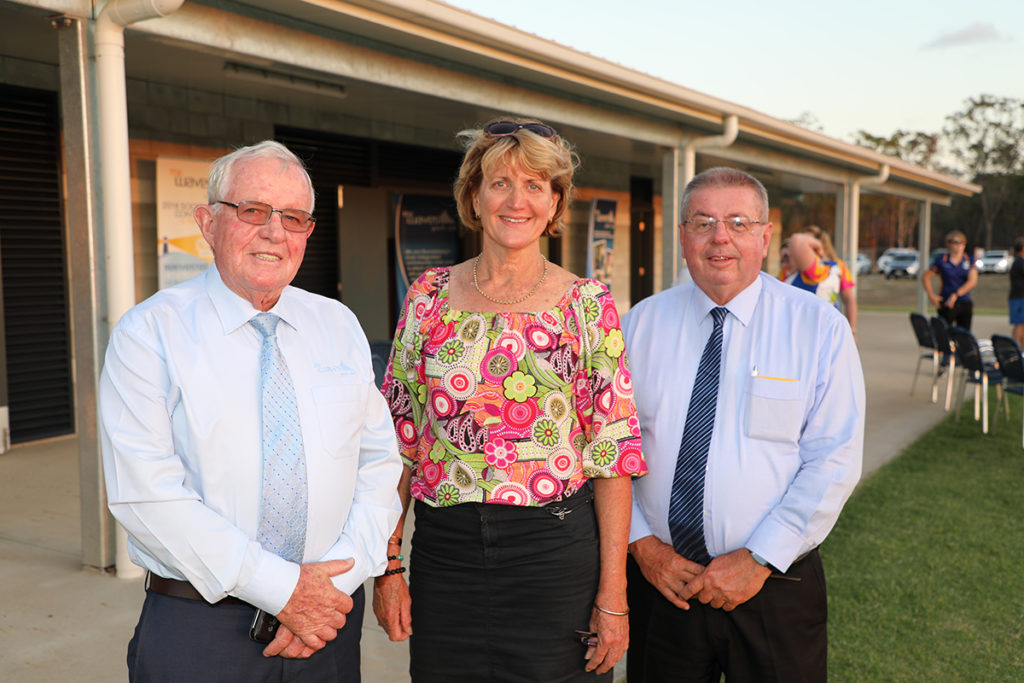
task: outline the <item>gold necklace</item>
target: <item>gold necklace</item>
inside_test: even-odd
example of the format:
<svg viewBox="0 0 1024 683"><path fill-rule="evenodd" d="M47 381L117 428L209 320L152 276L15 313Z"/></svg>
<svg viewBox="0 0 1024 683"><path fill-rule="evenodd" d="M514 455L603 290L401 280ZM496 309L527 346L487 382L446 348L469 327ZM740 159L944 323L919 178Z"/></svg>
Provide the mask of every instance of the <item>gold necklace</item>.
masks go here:
<svg viewBox="0 0 1024 683"><path fill-rule="evenodd" d="M475 287L479 294L489 301L502 305L512 305L520 303L527 300L535 294L545 280L548 270L548 260L541 254L544 264L544 270L539 280L531 290L525 295L519 298L512 300L503 300L492 297L485 293L481 288L478 281L478 265L480 258L479 254L474 261L473 270L473 282Z"/></svg>

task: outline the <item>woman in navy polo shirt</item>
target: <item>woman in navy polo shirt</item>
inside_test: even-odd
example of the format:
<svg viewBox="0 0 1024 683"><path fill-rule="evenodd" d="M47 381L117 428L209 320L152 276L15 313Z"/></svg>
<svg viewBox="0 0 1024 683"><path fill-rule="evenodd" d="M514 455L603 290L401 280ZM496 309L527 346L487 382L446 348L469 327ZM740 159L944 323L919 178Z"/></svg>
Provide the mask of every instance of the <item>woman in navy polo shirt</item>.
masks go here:
<svg viewBox="0 0 1024 683"><path fill-rule="evenodd" d="M922 277L922 284L930 300L937 308L939 316L943 318L952 326L957 326L970 330L973 308L970 293L977 283L978 273L973 260L965 254L966 236L961 231L951 231L946 237L947 254L939 254ZM940 293L936 296L931 281L934 274L939 276L941 283Z"/></svg>
<svg viewBox="0 0 1024 683"><path fill-rule="evenodd" d="M1010 320L1012 327L1012 337L1024 348L1024 237L1017 237L1013 246L1013 253L1014 259L1009 272L1010 285L1009 302Z"/></svg>

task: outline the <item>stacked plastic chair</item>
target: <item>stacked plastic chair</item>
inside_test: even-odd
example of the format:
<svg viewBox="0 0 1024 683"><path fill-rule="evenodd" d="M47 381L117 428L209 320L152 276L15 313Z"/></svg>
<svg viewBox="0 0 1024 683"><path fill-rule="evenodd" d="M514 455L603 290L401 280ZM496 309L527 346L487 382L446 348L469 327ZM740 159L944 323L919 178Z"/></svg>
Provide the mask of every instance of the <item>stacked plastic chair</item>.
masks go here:
<svg viewBox="0 0 1024 683"><path fill-rule="evenodd" d="M944 410L948 412L951 407L951 397L953 392L954 378L956 370L956 358L954 345L950 336L948 323L944 319L934 316L929 321L932 329L934 342L937 350L942 357L942 362L946 367L948 376L945 395Z"/></svg>
<svg viewBox="0 0 1024 683"><path fill-rule="evenodd" d="M962 369L959 381L959 401L957 407L957 416L959 420L960 408L967 383L974 384L975 388L974 417L978 421L980 411L983 433L988 433L988 387L990 383L995 383L1001 396L1001 374L994 364L987 363L983 357L977 340L972 333L963 328L954 327L950 329L950 337L953 343L957 360Z"/></svg>
<svg viewBox="0 0 1024 683"><path fill-rule="evenodd" d="M998 417L1001 407L1005 412L1007 419L1009 419L1009 407L1006 393L1016 393L1024 396L1024 356L1019 345L1013 338L1002 335L992 335L991 339L996 360L1001 377L1001 386L1002 390L996 410L994 424ZM1022 447L1024 447L1024 422L1022 422Z"/></svg>
<svg viewBox="0 0 1024 683"><path fill-rule="evenodd" d="M920 370L922 361L929 358L932 362L932 379L931 402L936 404L938 389L938 378L940 374L941 362L941 355L936 347L934 336L928 320L925 316L919 313L910 313L910 321L919 346L919 354L911 389L909 394L913 395Z"/></svg>

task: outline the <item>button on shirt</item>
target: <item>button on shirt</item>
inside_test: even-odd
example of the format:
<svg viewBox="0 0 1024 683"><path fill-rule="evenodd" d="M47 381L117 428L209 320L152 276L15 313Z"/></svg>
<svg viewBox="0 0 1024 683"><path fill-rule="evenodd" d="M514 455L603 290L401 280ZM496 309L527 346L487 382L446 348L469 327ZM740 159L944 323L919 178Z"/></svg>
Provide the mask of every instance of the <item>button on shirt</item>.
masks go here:
<svg viewBox="0 0 1024 683"><path fill-rule="evenodd" d="M764 274L725 305L729 311L724 324L723 359L716 414L705 479L704 529L707 546L712 557L747 547L784 572L798 556L818 546L830 531L861 473L865 402L863 376L858 354L847 320L823 300ZM639 303L622 318L649 476L635 482L630 542L652 534L671 546L667 517L674 470L698 360L714 325L709 311L717 305L691 282L669 289Z"/></svg>
<svg viewBox="0 0 1024 683"><path fill-rule="evenodd" d="M129 555L135 563L161 576L189 581L210 602L232 595L274 614L282 610L298 582L299 566L262 549L256 541L262 482L259 333L247 322L259 312L225 286L214 266L194 279L160 292L125 314L111 335L99 391L104 468L110 509L129 534ZM396 486L402 470L387 404L374 384L368 343L354 315L338 302L287 286L272 311L282 318L276 333L295 388L308 474L308 516L304 562L354 557L355 567L333 579L336 587L349 594L386 565L386 541L401 514Z"/></svg>

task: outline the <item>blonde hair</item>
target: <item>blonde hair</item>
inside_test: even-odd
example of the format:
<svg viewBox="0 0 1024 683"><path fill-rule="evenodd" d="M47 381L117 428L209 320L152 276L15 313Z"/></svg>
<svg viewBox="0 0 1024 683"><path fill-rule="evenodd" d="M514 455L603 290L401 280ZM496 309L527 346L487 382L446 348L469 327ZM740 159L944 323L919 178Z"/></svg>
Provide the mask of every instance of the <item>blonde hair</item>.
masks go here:
<svg viewBox="0 0 1024 683"><path fill-rule="evenodd" d="M543 234L549 236L556 236L563 230L565 213L575 194L573 175L579 163L578 157L566 140L557 134L550 138L545 138L526 128L521 128L508 135L492 136L480 128L460 131L457 135L467 149L454 188L454 193L460 218L466 227L473 230L480 230L482 225L473 208L473 199L480 189L484 176L500 165L514 166L550 182L553 194L558 198L556 210ZM525 119L502 117L492 121L512 121L516 123L540 123L535 119Z"/></svg>
<svg viewBox="0 0 1024 683"><path fill-rule="evenodd" d="M810 225L803 231L809 233L818 240L821 245L822 251L822 255L825 259L839 262L838 255L833 245L830 235L817 225Z"/></svg>

